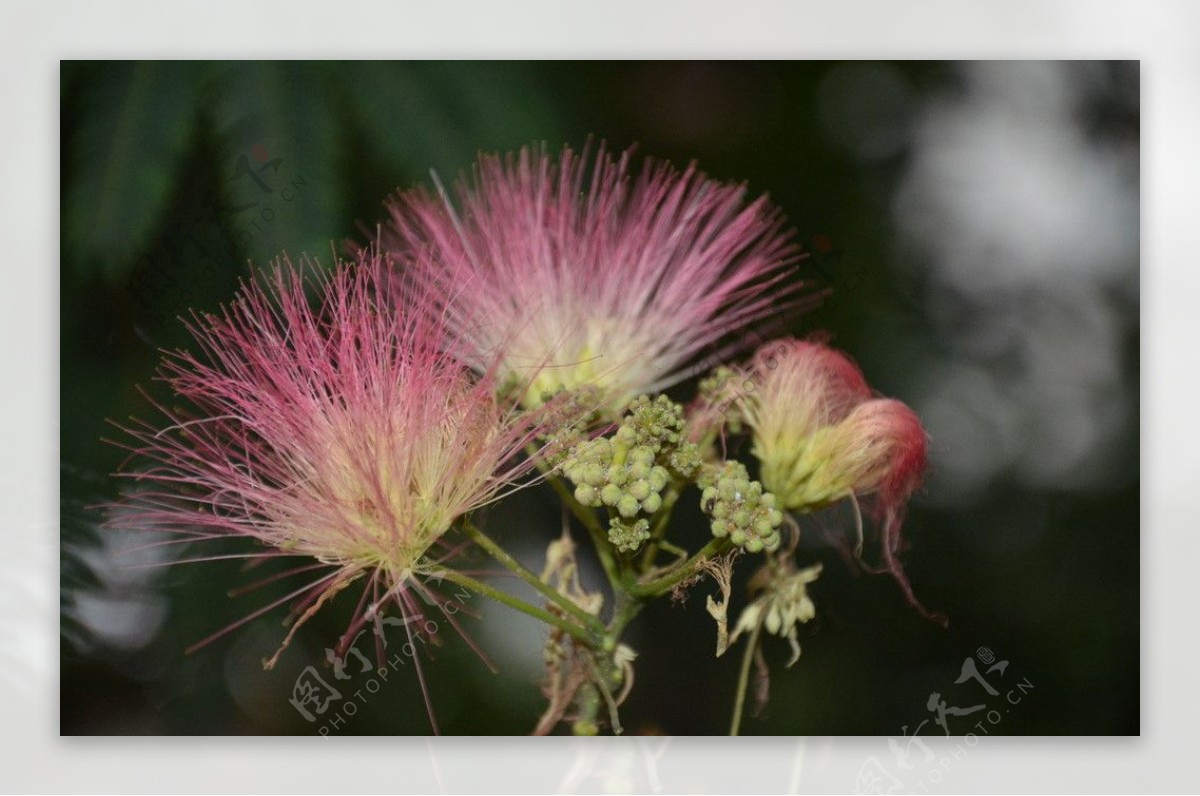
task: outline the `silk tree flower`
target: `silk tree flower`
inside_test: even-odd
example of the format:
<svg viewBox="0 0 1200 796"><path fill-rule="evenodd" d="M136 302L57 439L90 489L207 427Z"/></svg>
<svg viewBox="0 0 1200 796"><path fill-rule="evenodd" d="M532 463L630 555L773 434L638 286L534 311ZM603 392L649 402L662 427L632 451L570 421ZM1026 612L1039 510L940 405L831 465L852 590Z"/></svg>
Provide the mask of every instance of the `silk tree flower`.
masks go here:
<svg viewBox="0 0 1200 796"><path fill-rule="evenodd" d="M921 613L932 617L915 598L897 557L902 544L901 527L909 497L922 484L927 465L927 436L918 416L901 401L874 396L859 368L847 356L819 342L785 339L762 346L745 369L731 373L724 385L728 408L750 429L753 453L760 462L762 484L777 497L780 507L797 512L811 512L845 499L853 500L857 511L861 502L867 502L880 528L884 567L894 575L908 599Z"/></svg>
<svg viewBox="0 0 1200 796"><path fill-rule="evenodd" d="M602 390L610 417L640 394L652 394L687 377L697 359L720 360L725 336L797 302L801 284L788 279L800 254L778 211L763 197L747 203L745 186L714 181L692 165L681 171L666 163L648 160L635 175L630 150L615 157L602 148L594 157L565 148L557 160L542 150L524 149L508 156L480 155L472 180L460 177L452 198L438 186L438 195L418 187L389 200L390 226L382 232L383 246L407 259L419 259L427 265L413 273L436 288L463 356L478 367L498 356L502 375L528 386L522 400L535 407L551 395L588 386Z"/></svg>
<svg viewBox="0 0 1200 796"><path fill-rule="evenodd" d="M136 482L111 514L110 524L171 534L177 544L236 537L261 544L244 558L295 556L312 559L292 572L323 571L318 578L274 605L298 598L299 619L282 643L281 653L297 628L331 597L360 578L367 587L347 638L371 620L378 626L384 605L393 604L406 618L422 610L410 592L430 598L419 576L451 551L443 538L456 519L513 490L534 461L515 456L541 432L534 414L498 400L491 368L479 375L447 353L443 329L435 314L396 311L393 282L383 257L371 251L327 274L317 267L297 268L284 258L258 281L244 285L234 303L217 314L195 315L187 324L199 351L165 354L159 375L193 410L178 410L155 404L166 418L159 422L130 421L132 465L120 474ZM269 606L200 643L206 643L268 610Z"/></svg>

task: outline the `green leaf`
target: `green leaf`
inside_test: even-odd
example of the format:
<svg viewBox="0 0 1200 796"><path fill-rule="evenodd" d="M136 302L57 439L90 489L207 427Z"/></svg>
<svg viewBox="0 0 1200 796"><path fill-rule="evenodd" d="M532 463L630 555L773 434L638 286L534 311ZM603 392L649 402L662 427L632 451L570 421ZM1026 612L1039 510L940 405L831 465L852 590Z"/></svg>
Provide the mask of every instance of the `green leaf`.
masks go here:
<svg viewBox="0 0 1200 796"><path fill-rule="evenodd" d="M421 67L401 62L371 62L348 62L340 66L343 76L340 82L345 88L355 116L365 131L373 148L396 173L392 181L398 184L403 176L422 179L431 168L456 170L464 166L474 151L469 132L453 114L449 95L439 91L424 78Z"/></svg>
<svg viewBox="0 0 1200 796"><path fill-rule="evenodd" d="M213 120L219 143L218 168L222 195L220 215L233 244L259 268L285 251L296 261L306 253L329 265L334 247L340 252L343 240L354 230L341 217L345 203L340 164L349 154L340 151L342 137L324 90L318 65L283 62L230 62L221 65L215 74L216 103Z"/></svg>
<svg viewBox="0 0 1200 796"><path fill-rule="evenodd" d="M190 143L197 111L198 65L186 62L121 62L104 65L84 87L77 130L71 142L70 167L73 172L64 197L63 220L64 248L79 267L101 269L110 280L123 276L163 219Z"/></svg>
<svg viewBox="0 0 1200 796"><path fill-rule="evenodd" d="M542 85L538 71L529 63L513 61L485 62L457 61L432 62L435 77L445 85L447 94L456 98L467 127L472 133L474 150L503 152L536 142L545 141L553 152L566 142L581 145L582 141L564 141L564 126L555 109L548 100L548 86Z"/></svg>
<svg viewBox="0 0 1200 796"><path fill-rule="evenodd" d="M561 144L562 126L538 86L529 65L509 62L353 62L342 66L350 103L372 146L396 172L397 185L403 176L424 180L431 167L450 177L469 168L478 151L508 151L539 140L549 140L554 148Z"/></svg>

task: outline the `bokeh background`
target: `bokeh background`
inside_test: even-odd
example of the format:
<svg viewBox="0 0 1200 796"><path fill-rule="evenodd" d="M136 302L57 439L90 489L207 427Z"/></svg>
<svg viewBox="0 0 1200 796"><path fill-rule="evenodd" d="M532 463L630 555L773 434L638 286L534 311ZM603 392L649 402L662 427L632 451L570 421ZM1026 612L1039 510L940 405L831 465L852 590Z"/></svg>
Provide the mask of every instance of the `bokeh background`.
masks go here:
<svg viewBox="0 0 1200 796"><path fill-rule="evenodd" d="M125 552L140 541L99 527L96 505L116 496L110 474L122 459L106 419L150 414L135 385L163 394L152 378L159 350L188 344L175 316L228 301L240 279L284 249L330 259L332 247L371 228L382 216L381 199L398 188L468 168L478 149L508 151L531 142L580 145L590 136L680 163L695 159L708 173L772 195L811 254L803 275L833 290L824 308L792 323L796 334L825 329L861 363L874 386L915 406L932 435L933 475L911 508L905 564L920 598L952 619L946 631L912 613L889 578L854 573L835 552L812 541L802 553L826 567L814 590L819 618L803 629L801 662L785 671L786 644L769 642L771 701L742 731L777 734L941 734L925 704L935 691L951 706L1003 709L990 734L1137 734L1139 727L1139 72L1137 63L616 62L194 63L63 62L62 66L61 431L62 604L61 731L65 734L316 734L289 701L297 676L311 664L329 678L323 649L344 629L351 598L307 624L273 672L261 668L284 634L277 611L188 656L183 649L288 591L286 582L240 597L229 592L267 573L228 562L173 566L159 554ZM705 588L683 605L657 604L638 620L628 640L639 653L635 689L621 712L628 732L712 735L726 731L739 657L713 659L714 629L703 607ZM424 666L443 732L475 734L528 733L541 711L541 625L477 598L466 625L499 665L495 675L453 636ZM429 729L412 667L395 674L333 733L425 733ZM489 514L491 532L536 566L560 519L549 489L529 492ZM993 655L1010 666L987 677L1003 694L1023 680L1020 704L1005 704L958 678L965 658ZM696 512L678 515L681 540L696 545L704 531ZM970 731L980 714L948 719L955 734Z"/></svg>

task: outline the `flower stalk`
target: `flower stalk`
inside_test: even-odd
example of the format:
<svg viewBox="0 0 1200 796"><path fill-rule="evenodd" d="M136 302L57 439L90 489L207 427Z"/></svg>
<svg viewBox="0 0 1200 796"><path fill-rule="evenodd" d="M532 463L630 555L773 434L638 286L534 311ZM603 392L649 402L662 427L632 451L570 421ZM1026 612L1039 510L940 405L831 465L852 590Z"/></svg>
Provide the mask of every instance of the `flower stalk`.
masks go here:
<svg viewBox="0 0 1200 796"><path fill-rule="evenodd" d="M472 522L468 519L462 523L463 530L468 537L519 578L535 589L561 610L573 617L583 626L596 633L604 633L604 627L597 617L586 612L568 598L551 588L483 532Z"/></svg>
<svg viewBox="0 0 1200 796"><path fill-rule="evenodd" d="M501 590L491 586L470 576L452 569L435 567L429 571L432 576L449 580L545 623L561 629L585 644L594 643L595 635L593 631L536 606L532 605Z"/></svg>
<svg viewBox="0 0 1200 796"><path fill-rule="evenodd" d="M729 732L730 736L739 736L746 695L748 690L751 664L756 653L762 628L762 622L757 622L753 629L744 650L737 683L734 707Z"/></svg>

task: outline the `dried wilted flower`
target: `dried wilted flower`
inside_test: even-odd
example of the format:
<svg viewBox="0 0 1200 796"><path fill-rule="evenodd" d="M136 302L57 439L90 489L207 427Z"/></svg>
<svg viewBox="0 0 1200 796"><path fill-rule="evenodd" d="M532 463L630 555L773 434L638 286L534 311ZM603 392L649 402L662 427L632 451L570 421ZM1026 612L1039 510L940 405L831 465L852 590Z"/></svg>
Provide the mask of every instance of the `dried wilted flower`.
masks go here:
<svg viewBox="0 0 1200 796"><path fill-rule="evenodd" d="M648 161L635 177L631 172L631 152L614 157L602 148L594 159L566 148L556 161L543 150L479 158L473 181L462 178L456 186L457 212L446 195L436 196L420 188L398 195L389 204L391 227L382 234L385 247L406 259L430 252L416 277L436 286L464 356L477 365L499 355L504 373L527 386L523 400L532 407L559 391L591 386L602 388L614 413L640 393L654 393L688 376L687 367L727 334L779 310L801 285L783 283L799 253L766 197L745 203L746 186L716 182L691 165L681 172L662 162Z"/></svg>
<svg viewBox="0 0 1200 796"><path fill-rule="evenodd" d="M922 611L896 557L901 545L901 526L908 499L921 484L927 467L927 437L921 422L911 409L897 400L873 397L859 368L848 357L821 343L788 339L770 343L759 350L749 365L729 379L726 399L752 433L754 453L761 463L761 478L765 487L776 495L782 507L794 511L812 511L844 499L869 500L881 529L883 559L911 602Z"/></svg>
<svg viewBox="0 0 1200 796"><path fill-rule="evenodd" d="M441 539L459 517L503 495L533 463L514 456L540 432L535 414L499 402L490 370L480 376L447 353L443 330L435 314L396 311L393 280L381 255L363 251L355 263L343 263L332 273L294 267L285 259L264 275L266 287L252 281L221 314L194 315L187 325L201 353L177 352L166 355L159 374L193 410L174 410L158 404L166 423L132 422L129 447L138 466L122 473L136 482L109 522L172 534L181 543L231 537L251 538L268 549L244 557L303 556L317 559L298 571L330 570L300 591L304 619L348 584L364 576L375 599L355 623L376 620L384 603L420 611L407 591L424 589L412 576L447 548ZM315 287L316 302L306 297L306 286Z"/></svg>
<svg viewBox="0 0 1200 796"><path fill-rule="evenodd" d="M729 640L731 646L744 633L760 628L789 642L792 654L786 665L790 668L799 659L801 652L798 636L798 625L811 621L816 615L816 609L806 587L817 580L823 567L819 564L797 570L788 558L771 559L756 575L750 588L759 595L743 609Z"/></svg>

